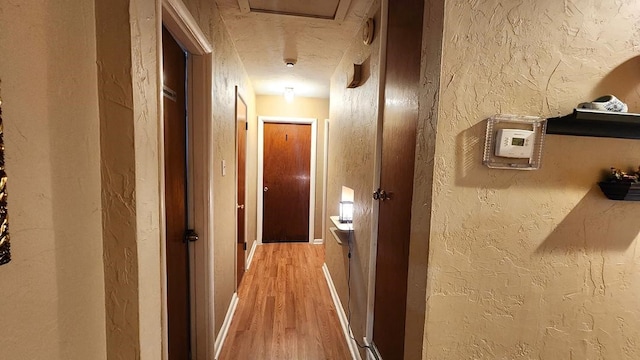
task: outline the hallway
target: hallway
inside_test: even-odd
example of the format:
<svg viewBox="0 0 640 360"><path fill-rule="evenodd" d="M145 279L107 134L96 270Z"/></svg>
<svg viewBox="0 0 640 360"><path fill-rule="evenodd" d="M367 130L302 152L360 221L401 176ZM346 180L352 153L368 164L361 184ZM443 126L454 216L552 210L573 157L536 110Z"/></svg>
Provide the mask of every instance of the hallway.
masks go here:
<svg viewBox="0 0 640 360"><path fill-rule="evenodd" d="M220 360L253 359L347 359L351 358L322 269L324 258L324 245L315 245L296 243L276 243L257 246L250 268L245 274L239 290L239 302L219 358Z"/></svg>

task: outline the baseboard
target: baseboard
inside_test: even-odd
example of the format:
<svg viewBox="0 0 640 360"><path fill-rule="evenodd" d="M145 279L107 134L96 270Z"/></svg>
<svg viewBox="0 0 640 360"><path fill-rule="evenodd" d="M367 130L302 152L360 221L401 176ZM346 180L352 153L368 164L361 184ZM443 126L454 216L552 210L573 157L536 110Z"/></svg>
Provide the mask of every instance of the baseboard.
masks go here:
<svg viewBox="0 0 640 360"><path fill-rule="evenodd" d="M346 313L345 313L341 303L336 289L333 282L326 263L322 267L329 289L330 293L334 303L341 325L347 343L353 360L362 360L356 342L352 339L353 335L349 327L348 320Z"/></svg>
<svg viewBox="0 0 640 360"><path fill-rule="evenodd" d="M254 241L252 244L246 263L245 270L248 270L250 266L257 246L257 240L254 240Z"/></svg>
<svg viewBox="0 0 640 360"><path fill-rule="evenodd" d="M323 239L314 239L313 244L315 245L319 245L323 244L324 240L323 242Z"/></svg>
<svg viewBox="0 0 640 360"><path fill-rule="evenodd" d="M219 333L215 341L215 359L219 358L221 350L229 330L238 302L239 298L238 299L237 293L234 293L231 300L230 305Z"/></svg>
<svg viewBox="0 0 640 360"><path fill-rule="evenodd" d="M365 360L377 360L382 359L382 357L379 352L377 348L376 349L375 344L373 344L366 338L368 337L364 337L363 340L364 344L368 347L367 355L367 359ZM375 352L375 354L372 353Z"/></svg>

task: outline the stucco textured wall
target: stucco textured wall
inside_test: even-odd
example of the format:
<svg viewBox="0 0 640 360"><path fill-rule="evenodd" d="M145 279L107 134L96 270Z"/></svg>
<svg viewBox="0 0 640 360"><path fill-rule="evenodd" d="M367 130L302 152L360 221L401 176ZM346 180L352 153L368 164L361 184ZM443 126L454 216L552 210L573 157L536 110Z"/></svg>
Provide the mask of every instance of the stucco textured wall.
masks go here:
<svg viewBox="0 0 640 360"><path fill-rule="evenodd" d="M441 79L442 40L444 4L446 0L435 0L425 3L423 21L421 75L419 93L419 119L417 126L414 174L409 262L408 277L406 322L405 329L405 359L420 359L423 349L425 314L425 296L427 281L429 238L431 227L432 206L433 202L432 192L434 169L434 156L436 140L436 129L438 118L439 91Z"/></svg>
<svg viewBox="0 0 640 360"><path fill-rule="evenodd" d="M635 167L639 164L640 142L631 140L548 135L546 142L542 170L532 172L492 170L480 165L486 118L496 113L549 116L570 113L576 104L610 92L627 102L631 111L640 112L640 7L636 1L601 2L592 0L570 1L476 1L450 0L445 5L443 53L436 144L427 300L426 343L424 359L640 359L640 309L640 256L637 249L640 225L635 216L640 204L607 200L596 187L602 171L612 166Z"/></svg>
<svg viewBox="0 0 640 360"><path fill-rule="evenodd" d="M159 79L157 67L158 54L157 11L155 2L118 0L107 3L97 3L95 12L97 49L98 90L100 110L100 146L102 181L102 204L107 350L109 359L160 358L162 353L161 301L162 287L160 248L160 194L158 145L158 99Z"/></svg>
<svg viewBox="0 0 640 360"><path fill-rule="evenodd" d="M329 118L329 99L321 98L313 98L297 97L290 103L286 102L283 96L265 95L256 96L256 112L258 116L276 116L293 117L316 118L317 120L316 177L314 233L315 239L323 239L322 226L323 177L324 169L324 135L325 120Z"/></svg>
<svg viewBox="0 0 640 360"><path fill-rule="evenodd" d="M378 121L379 97L379 72L380 32L378 26L372 45L366 46L359 37L355 38L331 78L331 89L327 196L327 217L338 214L342 185L354 189L354 210L351 267L351 326L355 337L360 342L365 334L372 218L374 204L371 195L374 184L374 163L376 155L376 134ZM347 313L348 291L347 279L349 266L347 237L342 246L336 242L331 232L327 229L324 236L326 249L326 263L345 311ZM363 72L365 80L360 87L348 89L348 73L353 70L353 64L364 64ZM377 0L369 11L369 17L375 17L376 24L380 24L380 5ZM331 220L326 218L328 227L332 226Z"/></svg>
<svg viewBox="0 0 640 360"><path fill-rule="evenodd" d="M197 21L213 47L213 117L212 122L214 134L214 147L213 161L215 169L214 174L214 254L215 330L217 335L221 327L235 290L236 227L231 225L236 223L236 193L229 189L236 189L236 179L234 175L236 147L235 112L235 86L239 87L239 92L247 103L249 119L255 119L255 95L250 82L220 15L215 3L203 0L186 0L185 4ZM247 178L250 179L255 167L255 154L247 153ZM222 177L221 168L222 159L226 161L227 175ZM247 213L255 212L255 204L252 209L247 209ZM255 126L248 131L257 131ZM248 142L252 138L248 134Z"/></svg>
<svg viewBox="0 0 640 360"><path fill-rule="evenodd" d="M9 217L12 253L12 262L0 267L0 314L3 332L0 338L0 359L106 359L106 342L100 183L100 146L97 91L95 26L93 2L71 0L67 1L0 1L0 75L2 91L6 163L9 180Z"/></svg>

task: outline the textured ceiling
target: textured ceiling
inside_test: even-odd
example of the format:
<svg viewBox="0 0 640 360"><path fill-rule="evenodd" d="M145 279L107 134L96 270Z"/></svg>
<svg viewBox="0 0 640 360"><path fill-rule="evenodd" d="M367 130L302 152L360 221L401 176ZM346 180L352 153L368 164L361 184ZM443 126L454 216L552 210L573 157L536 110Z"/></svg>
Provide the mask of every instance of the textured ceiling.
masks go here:
<svg viewBox="0 0 640 360"><path fill-rule="evenodd" d="M277 14L253 10L249 11L249 7L264 7L271 3L282 9L295 9L296 13L312 13L318 9L328 11L326 7L313 5L314 1L304 0L274 0L268 1L244 0L216 0L224 21L254 87L256 94L282 95L285 87L293 87L297 96L328 98L330 77L353 38L358 34L373 0L347 0L346 14L343 21ZM283 59L295 59L298 63L292 68L287 68ZM336 4L336 18L340 18L340 12L344 10L344 0L341 6Z"/></svg>

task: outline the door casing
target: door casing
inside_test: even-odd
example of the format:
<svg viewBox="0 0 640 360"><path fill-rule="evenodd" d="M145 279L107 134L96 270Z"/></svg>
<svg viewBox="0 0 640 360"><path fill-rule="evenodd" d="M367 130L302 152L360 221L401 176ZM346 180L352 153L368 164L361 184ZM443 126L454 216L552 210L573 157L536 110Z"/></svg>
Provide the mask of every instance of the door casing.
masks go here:
<svg viewBox="0 0 640 360"><path fill-rule="evenodd" d="M326 118L324 123L324 127L323 168L323 182L322 193L323 197L322 202L322 238L320 243L324 242L324 238L328 229L326 224L326 220L328 216L327 209L327 195L328 173L328 166L329 144L329 134L330 120ZM317 245L319 243L314 241Z"/></svg>
<svg viewBox="0 0 640 360"><path fill-rule="evenodd" d="M311 139L310 164L311 168L310 173L309 234L309 243L314 243L314 230L315 212L316 172L317 160L316 162L317 142L317 119L313 118L274 117L258 116L258 163L257 186L257 236L258 244L262 244L262 240L263 230L262 226L263 222L263 186L264 176L263 172L264 160L264 123L311 124Z"/></svg>
<svg viewBox="0 0 640 360"><path fill-rule="evenodd" d="M158 3L158 13L162 13L156 25L158 41L160 44L163 24L178 42L189 54L187 79L190 96L187 101L188 117L188 164L190 170L188 176L188 199L189 213L188 226L198 232L200 240L189 245L190 266L191 312L191 339L192 357L199 359L208 359L214 356L214 340L213 251L213 205L213 161L210 155L213 151L213 130L207 120L212 118L212 47L184 4L179 0L163 0ZM159 117L158 146L160 175L160 185L163 190L160 194L160 238L162 281L161 317L163 346L162 359L168 359L167 295L166 250L166 204L164 194L165 182L164 145L163 104L159 101ZM157 67L158 78L162 80L162 52L158 50ZM162 81L158 83L157 96L162 100ZM200 193L204 196L193 196Z"/></svg>

